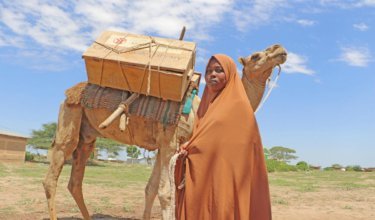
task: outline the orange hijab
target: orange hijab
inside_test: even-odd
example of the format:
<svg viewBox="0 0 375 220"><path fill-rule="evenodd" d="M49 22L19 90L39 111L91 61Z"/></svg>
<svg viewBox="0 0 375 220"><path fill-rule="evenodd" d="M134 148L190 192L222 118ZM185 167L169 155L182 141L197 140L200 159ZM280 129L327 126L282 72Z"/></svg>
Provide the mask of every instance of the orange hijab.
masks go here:
<svg viewBox="0 0 375 220"><path fill-rule="evenodd" d="M188 155L185 160L176 161L175 181L178 185L185 175L185 189L177 190L176 207L176 219L240 219L267 220L271 219L271 209L267 175L262 145L255 117L242 83L239 77L235 63L231 58L225 55L218 54L213 56L221 65L226 75L227 84L220 93L215 96L209 95L207 88L205 88L200 105L198 109L192 137L187 146Z"/></svg>

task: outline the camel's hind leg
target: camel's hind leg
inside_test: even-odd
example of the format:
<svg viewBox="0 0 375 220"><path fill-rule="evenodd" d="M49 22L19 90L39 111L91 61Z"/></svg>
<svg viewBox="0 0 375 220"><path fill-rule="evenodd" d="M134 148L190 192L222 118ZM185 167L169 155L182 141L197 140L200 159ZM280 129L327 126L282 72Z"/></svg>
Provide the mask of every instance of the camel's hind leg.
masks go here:
<svg viewBox="0 0 375 220"><path fill-rule="evenodd" d="M58 122L55 139L52 145L52 151L50 165L47 174L43 183L47 199L50 218L54 220L57 219L55 205L55 196L56 192L57 182L65 161L72 153L78 144L80 127L82 114L82 108L77 105L69 105L64 102L60 107L59 117Z"/></svg>
<svg viewBox="0 0 375 220"><path fill-rule="evenodd" d="M70 192L77 204L79 208L84 219L90 219L90 216L84 201L82 190L82 184L84 176L86 162L95 147L95 141L98 134L87 122L87 119L84 117L82 120L81 130L80 134L80 138L77 149L73 153L73 157L71 173L70 180L68 186Z"/></svg>
<svg viewBox="0 0 375 220"><path fill-rule="evenodd" d="M148 181L147 185L145 189L145 206L143 215L143 219L145 220L149 220L151 217L151 212L154 200L158 192L159 184L160 180L161 166L161 162L160 153L158 153L152 173Z"/></svg>

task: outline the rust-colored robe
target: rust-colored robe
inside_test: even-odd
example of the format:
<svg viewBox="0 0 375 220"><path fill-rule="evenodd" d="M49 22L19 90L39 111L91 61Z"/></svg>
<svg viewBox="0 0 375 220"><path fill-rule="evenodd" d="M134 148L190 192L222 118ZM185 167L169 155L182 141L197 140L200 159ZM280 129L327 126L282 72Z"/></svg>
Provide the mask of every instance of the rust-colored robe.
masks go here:
<svg viewBox="0 0 375 220"><path fill-rule="evenodd" d="M176 190L176 218L183 220L228 220L232 219L271 220L271 208L267 173L261 140L255 117L239 76L234 61L228 56L219 54L214 56L223 68L226 75L227 82L225 88L214 98L210 98L206 87L199 107L192 137L187 146L188 156L184 159L179 159L176 166L175 177L176 186L180 183L185 173L185 188Z"/></svg>

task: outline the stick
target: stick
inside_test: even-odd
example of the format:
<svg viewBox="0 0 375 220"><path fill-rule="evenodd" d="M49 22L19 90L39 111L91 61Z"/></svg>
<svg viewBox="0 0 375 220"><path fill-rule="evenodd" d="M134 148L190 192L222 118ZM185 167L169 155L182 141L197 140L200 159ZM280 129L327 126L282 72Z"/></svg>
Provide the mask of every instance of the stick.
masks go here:
<svg viewBox="0 0 375 220"><path fill-rule="evenodd" d="M130 105L133 101L139 97L139 93L133 93L128 99L123 102L120 103L118 107L107 119L102 122L99 126L100 129L103 129L107 127L122 113L128 109L128 105Z"/></svg>
<svg viewBox="0 0 375 220"><path fill-rule="evenodd" d="M179 40L183 40L185 34L186 28L187 27L183 26L179 39Z"/></svg>

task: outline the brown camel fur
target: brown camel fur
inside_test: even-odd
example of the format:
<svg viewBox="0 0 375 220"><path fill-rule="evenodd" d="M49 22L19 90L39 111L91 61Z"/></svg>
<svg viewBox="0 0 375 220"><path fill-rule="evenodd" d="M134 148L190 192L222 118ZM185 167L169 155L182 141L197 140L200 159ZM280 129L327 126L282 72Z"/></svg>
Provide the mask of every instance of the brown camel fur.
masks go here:
<svg viewBox="0 0 375 220"><path fill-rule="evenodd" d="M81 95L86 83L81 83L66 91L67 98L61 105L55 139L52 144L52 155L49 169L43 183L48 203L50 219L56 220L55 197L58 179L66 159L72 157L72 168L68 188L79 208L84 219L91 219L85 204L82 191L82 183L87 159L95 147L95 141L97 137L103 137L110 138L125 144L135 144L150 150L158 148L158 153L154 167L145 190L145 206L143 218L149 220L154 199L158 195L161 206L163 220L170 216L171 209L170 198L171 189L169 184L168 167L170 159L181 142L187 140L191 134L194 118L200 99L196 96L193 102L193 110L188 117L181 117L178 126L163 126L160 122L146 123L144 119L136 116L131 116L125 132L121 132L118 127L119 123L119 118L103 130L97 127L112 113L107 109L90 109L80 106ZM269 77L274 67L286 61L286 51L281 45L273 45L264 51L255 53L247 58L240 58L240 62L244 65L242 81L254 111L259 104L264 93L266 81Z"/></svg>

